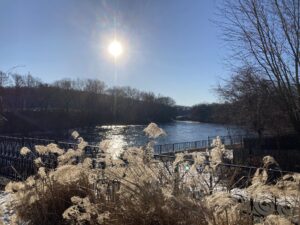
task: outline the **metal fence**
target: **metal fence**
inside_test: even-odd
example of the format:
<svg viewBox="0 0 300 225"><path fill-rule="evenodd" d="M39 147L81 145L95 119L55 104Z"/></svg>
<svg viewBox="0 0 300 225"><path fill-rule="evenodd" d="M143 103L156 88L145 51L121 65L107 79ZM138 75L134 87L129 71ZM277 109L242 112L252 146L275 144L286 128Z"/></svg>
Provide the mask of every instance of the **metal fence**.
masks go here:
<svg viewBox="0 0 300 225"><path fill-rule="evenodd" d="M55 143L60 147L66 149L72 148L73 149L77 149L77 143L58 142L54 140L39 139L33 138L21 138L5 136L0 136L0 175L1 175L14 180L20 180L36 173L36 168L33 161L37 156L33 153L24 156L20 154L20 149L23 147L27 147L34 151L34 145L46 145L51 143ZM263 217L273 213L288 215L292 214L293 204L287 201L283 202L279 202L276 198L272 199L267 199L263 202L251 198L249 199L242 195L238 195L234 196L246 204L250 206L250 210L245 208L245 213L258 217ZM175 157L164 153L174 153L176 152L203 149L210 147L212 140L216 137L208 137L207 140L160 145L155 145L155 153L162 156ZM222 143L223 143L227 146L239 145L241 148L244 144L245 136L237 135L239 136L221 136ZM57 163L57 157L53 154L41 156L43 161L50 169L56 167ZM94 158L99 154L100 150L97 146L86 146L85 151L86 156ZM227 164L222 163L220 166L229 167L236 167L240 169L245 169L246 173L244 174L250 174L249 170L255 171L258 167L251 167L243 165ZM201 194L199 191L199 197ZM192 193L196 195L198 193Z"/></svg>
<svg viewBox="0 0 300 225"><path fill-rule="evenodd" d="M188 142L175 143L169 144L165 144L155 145L154 148L154 153L157 155L173 153L187 151L199 150L208 148L211 146L212 142L216 137L212 137L210 136L205 140L196 141ZM238 145L243 145L243 139L247 136L239 135L235 135L233 136L219 136L223 144L227 146Z"/></svg>
<svg viewBox="0 0 300 225"><path fill-rule="evenodd" d="M37 158L37 154L34 153L35 145L47 145L51 143L55 143L61 148L68 150L69 148L76 149L78 144L74 143L64 142L53 140L33 138L25 138L6 136L0 136L0 175L13 179L17 180L28 177L36 172L36 168L33 163L35 158ZM207 148L211 145L212 141L215 137L208 137L208 140L203 140L191 142L186 142L170 144L156 145L154 147L154 151L156 155L160 155L168 153L173 153L177 152L186 151L198 150ZM243 143L243 136L220 136L222 142L226 145L234 145ZM56 167L57 163L57 158L55 154L50 154L41 156L43 162L47 167L52 168ZM85 147L85 155L94 159L99 152L99 148L96 146L91 146L89 145ZM20 154L20 149L23 147L28 147L33 152L25 156Z"/></svg>
<svg viewBox="0 0 300 225"><path fill-rule="evenodd" d="M56 143L60 148L67 149L71 148L73 149L77 149L77 143L58 142L54 140L39 139L33 138L22 138L6 136L0 136L0 175L4 176L11 179L18 180L25 178L35 173L36 173L36 168L34 165L34 159L38 157L34 150L36 145L47 145L51 143ZM57 156L54 154L50 154L46 155L40 156L44 164L49 168L55 168L57 165ZM85 152L86 156L90 157L95 158L99 151L99 148L96 146L85 146ZM25 156L20 154L20 149L23 147L27 147L33 151Z"/></svg>
<svg viewBox="0 0 300 225"><path fill-rule="evenodd" d="M0 136L0 175L13 179L19 179L22 177L27 177L35 173L36 169L33 162L36 157L33 153L26 156L20 155L20 149L23 147L27 147L34 151L35 145L46 145L52 143L56 143L59 147L67 150L68 148L76 149L78 144L53 140L32 138L25 138L5 136ZM249 140L252 142L257 139L250 136L237 135L231 136L220 136L221 141L226 146L235 148L234 154L235 162L250 165L253 163L247 161L252 158L253 155L257 155L261 156L261 153L266 154L266 150L249 145ZM213 140L217 137L209 137L205 140L168 144L154 145L154 153L156 156L173 154L178 152L191 151L200 151L210 147ZM286 161L293 162L300 157L294 157L294 155L299 155L299 150L296 154L288 154L292 151L268 149L268 154L273 155L275 159L279 160L284 169L291 169L289 168L285 168ZM47 167L52 168L57 165L57 157L53 154L49 154L41 157ZM97 146L92 146L88 145L85 149L85 155L95 159L100 150ZM275 153L280 151L280 155ZM283 163L281 159L286 159ZM298 165L298 163L293 163L293 165Z"/></svg>
<svg viewBox="0 0 300 225"><path fill-rule="evenodd" d="M243 149L234 149L234 163L240 163L257 166L261 165L261 160L263 156L269 155L273 156L283 170L288 170L298 172L300 172L300 139L298 135L292 134L281 136L265 136L261 138L246 137L243 141Z"/></svg>

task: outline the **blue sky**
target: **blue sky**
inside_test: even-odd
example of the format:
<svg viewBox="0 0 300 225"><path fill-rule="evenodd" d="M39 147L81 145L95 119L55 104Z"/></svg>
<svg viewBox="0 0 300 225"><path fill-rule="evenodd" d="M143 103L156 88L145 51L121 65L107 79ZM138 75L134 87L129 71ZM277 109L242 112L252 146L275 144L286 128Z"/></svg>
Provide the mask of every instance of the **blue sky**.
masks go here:
<svg viewBox="0 0 300 225"><path fill-rule="evenodd" d="M221 77L226 77L229 73L224 63L227 53L225 46L221 39L221 33L216 25L212 21L216 19L217 8L222 4L222 0L57 0L0 0L0 70L5 71L16 65L24 65L24 67L15 68L15 72L24 73L29 72L47 82L63 78L97 78L104 81L108 86L121 86L128 85L146 91L151 91L172 97L179 105L191 105L202 102L210 102L217 101L217 96L212 90ZM107 52L108 44L114 36L124 44L124 53L115 64Z"/></svg>

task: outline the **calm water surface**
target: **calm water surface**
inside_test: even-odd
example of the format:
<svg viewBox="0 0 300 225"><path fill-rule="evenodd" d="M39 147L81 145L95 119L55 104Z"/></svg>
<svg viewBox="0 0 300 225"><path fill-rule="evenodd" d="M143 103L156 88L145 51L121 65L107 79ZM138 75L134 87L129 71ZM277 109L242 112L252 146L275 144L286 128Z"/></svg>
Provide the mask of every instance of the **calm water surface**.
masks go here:
<svg viewBox="0 0 300 225"><path fill-rule="evenodd" d="M190 141L205 140L210 136L219 136L243 134L247 132L242 129L235 126L222 125L216 124L212 124L196 122L184 121L178 121L169 123L162 124L158 124L167 134L167 136L161 137L156 140L157 144L174 143ZM112 125L110 126L97 126L91 129L80 130L80 133L83 138L91 144L98 144L102 140L108 139L113 141L115 147L139 146L147 143L148 139L144 134L143 129L147 126L143 125Z"/></svg>

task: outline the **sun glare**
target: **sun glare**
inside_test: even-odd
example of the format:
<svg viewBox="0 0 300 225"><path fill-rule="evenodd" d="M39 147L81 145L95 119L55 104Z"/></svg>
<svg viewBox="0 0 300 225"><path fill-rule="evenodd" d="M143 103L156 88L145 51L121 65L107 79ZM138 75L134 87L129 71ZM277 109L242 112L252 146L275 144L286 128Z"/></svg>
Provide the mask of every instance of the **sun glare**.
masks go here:
<svg viewBox="0 0 300 225"><path fill-rule="evenodd" d="M108 49L109 54L110 54L115 58L120 56L123 52L123 48L122 44L118 41L116 40L114 40L109 44Z"/></svg>

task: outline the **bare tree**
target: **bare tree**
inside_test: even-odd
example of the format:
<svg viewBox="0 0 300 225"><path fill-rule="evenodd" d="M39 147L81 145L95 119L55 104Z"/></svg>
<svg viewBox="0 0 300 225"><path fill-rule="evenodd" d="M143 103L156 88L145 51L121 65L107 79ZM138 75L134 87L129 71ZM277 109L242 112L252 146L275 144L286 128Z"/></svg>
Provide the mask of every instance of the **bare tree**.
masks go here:
<svg viewBox="0 0 300 225"><path fill-rule="evenodd" d="M7 85L9 81L9 77L8 74L1 71L0 72L0 87L3 87Z"/></svg>
<svg viewBox="0 0 300 225"><path fill-rule="evenodd" d="M140 98L140 91L134 88L132 88L128 86L124 87L123 86L124 93L125 91L126 97L127 97L134 100L139 100Z"/></svg>
<svg viewBox="0 0 300 225"><path fill-rule="evenodd" d="M288 112L289 117L296 131L300 132L300 81L299 76L300 54L299 50L300 46L300 0L227 0L222 14L227 18L223 24L226 40L230 42L234 48L234 52L237 57L245 62L257 67L265 77L271 84L276 92L283 102Z"/></svg>
<svg viewBox="0 0 300 225"><path fill-rule="evenodd" d="M172 98L159 95L156 101L159 103L166 105L173 106L175 106L176 103L175 102Z"/></svg>
<svg viewBox="0 0 300 225"><path fill-rule="evenodd" d="M6 86L8 84L9 78L8 74L1 71L0 72L0 125L2 122L4 117L2 116L3 108L3 95L2 97L3 93L1 92L3 92L2 88Z"/></svg>
<svg viewBox="0 0 300 225"><path fill-rule="evenodd" d="M14 86L17 88L23 87L25 84L24 77L22 75L18 74L12 74L11 76L13 80Z"/></svg>
<svg viewBox="0 0 300 225"><path fill-rule="evenodd" d="M54 82L53 85L54 86L65 90L69 90L73 89L73 83L74 83L71 79L65 78L66 79L62 79Z"/></svg>
<svg viewBox="0 0 300 225"><path fill-rule="evenodd" d="M265 131L276 133L287 131L290 127L290 125L285 116L287 113L283 109L281 102L278 98L278 94L274 90L270 81L263 78L258 71L251 67L243 67L233 74L230 79L226 80L224 85L219 85L217 91L222 98L222 99L231 104L231 108L234 114L232 122L248 127L257 132L259 136L262 136Z"/></svg>
<svg viewBox="0 0 300 225"><path fill-rule="evenodd" d="M27 75L23 76L23 79L26 87L36 87L42 84L41 80L35 77L33 77L29 72Z"/></svg>
<svg viewBox="0 0 300 225"><path fill-rule="evenodd" d="M105 83L104 82L99 80L87 79L86 81L85 79L85 84L84 89L85 91L97 94L103 94L106 87Z"/></svg>

